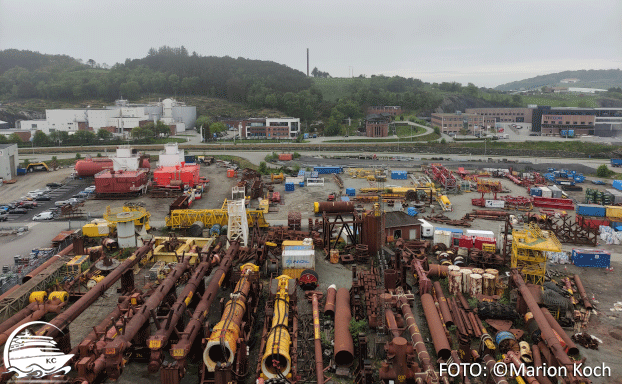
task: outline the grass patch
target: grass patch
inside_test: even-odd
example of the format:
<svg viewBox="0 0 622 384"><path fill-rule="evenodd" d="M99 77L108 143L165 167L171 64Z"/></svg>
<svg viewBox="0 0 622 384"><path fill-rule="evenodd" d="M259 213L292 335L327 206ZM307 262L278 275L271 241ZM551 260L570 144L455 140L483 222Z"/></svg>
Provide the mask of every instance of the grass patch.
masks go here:
<svg viewBox="0 0 622 384"><path fill-rule="evenodd" d="M408 137L421 134L425 132L425 128L420 127L416 126L404 125L399 125L398 126L399 122L396 122L396 132L398 137ZM415 138L413 139L417 139L419 138Z"/></svg>
<svg viewBox="0 0 622 384"><path fill-rule="evenodd" d="M267 139L256 139L258 140L250 139L236 139L235 143L247 144L266 143L281 143L285 144L292 143L298 143L297 141L293 140L289 140ZM224 143L231 144L235 142L231 139L223 140L222 139L217 141L209 143L215 144ZM308 140L303 140L299 142L300 143L308 143Z"/></svg>
<svg viewBox="0 0 622 384"><path fill-rule="evenodd" d="M347 140L343 139L339 140L329 140L323 141L326 143L374 143L381 142L379 143L388 142L394 142L407 143L411 142L411 138L397 138L394 137L390 138L383 138L353 139ZM440 135L433 132L425 135L414 137L412 138L412 142L421 142L440 139Z"/></svg>
<svg viewBox="0 0 622 384"><path fill-rule="evenodd" d="M371 79L369 78L312 78L315 87L316 87L321 91L324 101L332 102L336 102L338 99L350 96L351 92L351 88L353 84L360 82L366 85L370 85Z"/></svg>
<svg viewBox="0 0 622 384"><path fill-rule="evenodd" d="M531 150L544 150L557 151L580 152L597 157L608 157L610 152L617 148L607 144L592 143L580 141L536 141L514 142L490 141L486 143L486 147L490 149L523 149L528 148ZM468 142L456 144L449 144L456 146L476 148L480 148L484 147L484 141L480 142Z"/></svg>

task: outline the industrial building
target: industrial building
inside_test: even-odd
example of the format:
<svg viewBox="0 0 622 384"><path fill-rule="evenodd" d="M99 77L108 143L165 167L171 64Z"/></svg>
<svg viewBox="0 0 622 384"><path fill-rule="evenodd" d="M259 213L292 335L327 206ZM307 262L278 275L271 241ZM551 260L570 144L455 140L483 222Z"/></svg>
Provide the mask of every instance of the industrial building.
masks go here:
<svg viewBox="0 0 622 384"><path fill-rule="evenodd" d="M494 118L495 122L532 123L532 108L467 108L465 111L466 114L476 114L484 117L484 119L489 119Z"/></svg>
<svg viewBox="0 0 622 384"><path fill-rule="evenodd" d="M14 179L17 173L17 167L19 163L19 159L18 150L17 144L0 144L0 180L7 180Z"/></svg>
<svg viewBox="0 0 622 384"><path fill-rule="evenodd" d="M368 115L372 114L376 114L383 115L385 114L393 117L401 115L403 111L401 106L369 106L367 110Z"/></svg>
<svg viewBox="0 0 622 384"><path fill-rule="evenodd" d="M574 136L581 135L591 135L603 137L613 137L622 134L622 108L587 108L559 107L539 106L533 109L532 116L532 132L540 132L544 135L560 135L562 131L574 130Z"/></svg>
<svg viewBox="0 0 622 384"><path fill-rule="evenodd" d="M282 118L254 118L232 119L221 120L222 123L229 127L238 131L239 137L244 138L269 139L296 139L300 133L300 118L284 117Z"/></svg>
<svg viewBox="0 0 622 384"><path fill-rule="evenodd" d="M196 119L196 107L186 105L173 99L166 98L160 102L145 104L132 104L125 100L116 100L115 105L102 108L60 109L46 109L46 119L38 120L23 120L18 122L17 129L32 131L42 131L47 134L56 131L66 131L71 134L80 130L87 130L96 132L100 129L104 129L121 136L128 134L132 129L148 122L156 122L160 120L171 127L172 133L182 132L194 127Z"/></svg>
<svg viewBox="0 0 622 384"><path fill-rule="evenodd" d="M495 127L496 118L492 116L485 116L475 113L462 113L460 110L455 113L432 113L431 118L432 126L440 129L442 133L448 134L452 133L455 134L464 129L473 134L482 129Z"/></svg>
<svg viewBox="0 0 622 384"><path fill-rule="evenodd" d="M387 137L389 132L388 126L390 121L390 117L385 116L378 114L371 114L366 116L365 123L365 131L367 137Z"/></svg>

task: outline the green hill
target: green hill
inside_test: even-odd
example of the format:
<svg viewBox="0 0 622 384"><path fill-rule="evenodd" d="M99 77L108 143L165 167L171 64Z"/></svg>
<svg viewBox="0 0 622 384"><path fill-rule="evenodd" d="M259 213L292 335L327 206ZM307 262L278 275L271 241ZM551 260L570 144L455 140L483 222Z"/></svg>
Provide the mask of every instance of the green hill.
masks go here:
<svg viewBox="0 0 622 384"><path fill-rule="evenodd" d="M619 69L611 69L607 70L589 70L567 71L557 73L538 76L531 78L499 85L494 89L504 91L539 88L545 86L549 86L580 87L608 89L612 87L622 87L622 71ZM578 83L566 84L560 82L562 79L576 78L580 81Z"/></svg>

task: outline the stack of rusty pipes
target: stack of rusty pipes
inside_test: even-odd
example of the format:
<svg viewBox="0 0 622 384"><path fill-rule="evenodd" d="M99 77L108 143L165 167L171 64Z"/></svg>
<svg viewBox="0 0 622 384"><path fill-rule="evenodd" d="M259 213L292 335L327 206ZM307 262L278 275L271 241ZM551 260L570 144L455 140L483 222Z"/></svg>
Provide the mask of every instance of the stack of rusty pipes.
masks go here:
<svg viewBox="0 0 622 384"><path fill-rule="evenodd" d="M421 294L428 293L432 286L432 281L428 278L427 273L424 269L423 265L427 260L421 260L413 258L412 262L412 266L415 272L416 277L419 283L419 289Z"/></svg>
<svg viewBox="0 0 622 384"><path fill-rule="evenodd" d="M48 313L60 313L67 303L57 298L53 298L52 300L48 300L44 303L34 302L30 303L27 307L20 311L10 318L0 324L0 345L4 344L12 332L23 324L41 319Z"/></svg>
<svg viewBox="0 0 622 384"><path fill-rule="evenodd" d="M249 279L253 273L258 273L259 269L256 265L249 263L241 267L242 275L228 301L223 312L220 322L215 325L203 353L203 361L209 372L214 372L217 366L223 365L228 366L232 365L236 357L237 347L237 343L242 334L242 323L246 311L247 301L252 284Z"/></svg>
<svg viewBox="0 0 622 384"><path fill-rule="evenodd" d="M591 383L591 381L585 378L578 377L573 374L574 370L574 364L570 359L564 350L548 321L529 290L522 277L517 269L512 269L511 276L514 284L518 287L519 291L538 325L541 331L541 338L551 351L559 365L566 368L567 376L561 379L568 384Z"/></svg>
<svg viewBox="0 0 622 384"><path fill-rule="evenodd" d="M188 322L182 333L178 342L171 347L170 352L171 356L175 359L177 364L173 367L179 370L179 377L184 377L186 365L186 359L203 325L213 301L217 294L225 278L231 267L232 262L236 258L240 248L240 242L234 241L230 245L221 261L219 266L214 273L209 284L194 311L192 317ZM215 251L220 248L216 247Z"/></svg>
<svg viewBox="0 0 622 384"><path fill-rule="evenodd" d="M106 375L110 378L115 379L119 377L125 362L123 356L125 350L131 346L132 340L149 319L149 317L155 314L154 310L159 307L181 277L190 267L190 256L184 256L183 261L177 264L174 269L169 272L167 276L156 290L127 324L124 329L124 333L113 340L107 343L103 350L105 357L105 367Z"/></svg>
<svg viewBox="0 0 622 384"><path fill-rule="evenodd" d="M199 264L192 276L175 302L172 306L165 321L159 323L155 321L157 332L148 339L148 346L151 350L151 355L148 370L153 373L158 371L161 365L163 358L163 348L165 348L172 333L185 312L199 286L203 284L203 278L212 268L214 264L212 260L205 257Z"/></svg>

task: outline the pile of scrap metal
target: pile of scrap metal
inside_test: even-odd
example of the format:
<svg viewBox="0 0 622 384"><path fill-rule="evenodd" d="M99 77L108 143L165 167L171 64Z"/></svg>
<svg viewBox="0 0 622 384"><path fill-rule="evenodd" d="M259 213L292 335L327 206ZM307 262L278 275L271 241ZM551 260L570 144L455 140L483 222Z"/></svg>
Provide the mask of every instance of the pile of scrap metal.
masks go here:
<svg viewBox="0 0 622 384"><path fill-rule="evenodd" d="M424 216L425 219L432 222L442 223L448 225L463 227L470 227L471 225L470 220L465 218L458 220L453 220L441 213L431 216Z"/></svg>

